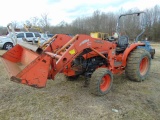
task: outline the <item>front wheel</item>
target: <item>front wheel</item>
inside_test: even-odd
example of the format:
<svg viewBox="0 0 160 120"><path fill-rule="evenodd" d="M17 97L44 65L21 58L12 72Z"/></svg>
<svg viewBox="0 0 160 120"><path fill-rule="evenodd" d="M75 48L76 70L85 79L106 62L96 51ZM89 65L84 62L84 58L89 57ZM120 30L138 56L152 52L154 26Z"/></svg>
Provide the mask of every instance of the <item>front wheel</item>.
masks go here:
<svg viewBox="0 0 160 120"><path fill-rule="evenodd" d="M99 68L97 69L93 72L93 73L91 77L90 84L90 89L91 93L95 94L96 95L103 95L107 94L110 90L113 82L113 76L110 70L109 70L105 68Z"/></svg>
<svg viewBox="0 0 160 120"><path fill-rule="evenodd" d="M127 76L130 80L137 81L139 81L137 82L145 80L149 73L151 62L151 57L149 52L143 49L137 49L133 51L132 51L128 57L127 61L127 65L125 69L125 72Z"/></svg>
<svg viewBox="0 0 160 120"><path fill-rule="evenodd" d="M5 43L3 48L6 50L11 50L9 49L13 48L13 44L11 43Z"/></svg>

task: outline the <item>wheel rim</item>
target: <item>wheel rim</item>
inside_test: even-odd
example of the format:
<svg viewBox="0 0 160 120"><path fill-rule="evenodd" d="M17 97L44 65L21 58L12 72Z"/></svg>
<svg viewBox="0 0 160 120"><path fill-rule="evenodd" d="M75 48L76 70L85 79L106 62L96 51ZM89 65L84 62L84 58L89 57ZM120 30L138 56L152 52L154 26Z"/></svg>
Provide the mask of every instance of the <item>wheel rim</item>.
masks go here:
<svg viewBox="0 0 160 120"><path fill-rule="evenodd" d="M149 61L147 57L145 57L141 60L140 65L140 73L141 75L145 75L147 73L149 65Z"/></svg>
<svg viewBox="0 0 160 120"><path fill-rule="evenodd" d="M111 79L110 74L109 76L108 74L104 76L101 81L100 88L101 91L104 92L109 89L111 81Z"/></svg>
<svg viewBox="0 0 160 120"><path fill-rule="evenodd" d="M9 50L12 48L12 45L6 45L6 49Z"/></svg>

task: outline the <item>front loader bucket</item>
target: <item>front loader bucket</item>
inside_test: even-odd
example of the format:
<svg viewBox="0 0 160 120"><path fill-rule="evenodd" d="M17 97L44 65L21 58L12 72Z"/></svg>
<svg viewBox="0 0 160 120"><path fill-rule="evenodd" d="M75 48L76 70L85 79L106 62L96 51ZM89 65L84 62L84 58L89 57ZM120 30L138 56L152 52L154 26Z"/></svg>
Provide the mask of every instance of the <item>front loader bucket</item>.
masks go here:
<svg viewBox="0 0 160 120"><path fill-rule="evenodd" d="M40 55L35 52L31 50L21 46L18 44L10 50L5 53L1 56L1 60L3 63L12 81L13 81L25 84L36 87L45 87L48 76L50 63L51 57L45 54L45 53Z"/></svg>

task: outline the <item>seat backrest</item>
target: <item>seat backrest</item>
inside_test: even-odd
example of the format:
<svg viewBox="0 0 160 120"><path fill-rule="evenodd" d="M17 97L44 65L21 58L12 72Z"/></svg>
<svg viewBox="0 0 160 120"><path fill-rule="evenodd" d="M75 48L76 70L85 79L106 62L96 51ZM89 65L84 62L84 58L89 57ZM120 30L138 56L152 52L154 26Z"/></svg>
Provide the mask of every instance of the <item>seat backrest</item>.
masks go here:
<svg viewBox="0 0 160 120"><path fill-rule="evenodd" d="M117 43L117 47L126 48L128 46L129 42L129 37L127 36L120 36Z"/></svg>

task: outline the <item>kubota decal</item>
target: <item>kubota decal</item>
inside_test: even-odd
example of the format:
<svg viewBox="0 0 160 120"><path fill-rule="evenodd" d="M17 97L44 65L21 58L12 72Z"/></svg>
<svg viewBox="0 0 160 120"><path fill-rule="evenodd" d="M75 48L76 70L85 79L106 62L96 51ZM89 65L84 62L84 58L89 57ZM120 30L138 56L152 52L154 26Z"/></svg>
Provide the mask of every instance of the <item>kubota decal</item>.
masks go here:
<svg viewBox="0 0 160 120"><path fill-rule="evenodd" d="M90 41L88 40L90 39L85 39L87 40L83 40L79 45L80 46Z"/></svg>

